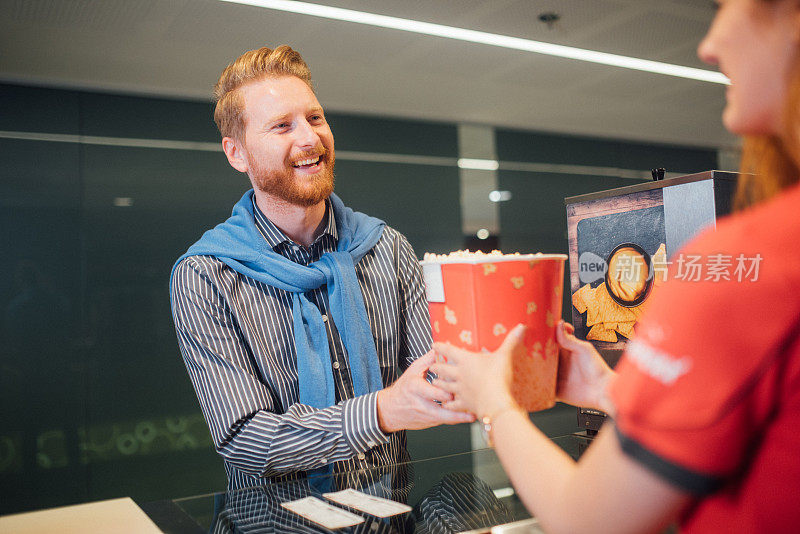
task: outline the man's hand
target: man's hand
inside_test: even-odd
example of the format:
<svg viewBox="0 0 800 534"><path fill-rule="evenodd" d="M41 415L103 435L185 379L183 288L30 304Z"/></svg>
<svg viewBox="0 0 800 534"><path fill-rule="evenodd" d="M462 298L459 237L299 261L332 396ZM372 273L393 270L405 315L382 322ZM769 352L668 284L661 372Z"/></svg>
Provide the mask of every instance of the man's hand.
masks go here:
<svg viewBox="0 0 800 534"><path fill-rule="evenodd" d="M435 362L435 354L431 351L413 362L403 374L390 386L378 392L377 398L378 420L381 429L385 434L401 430L412 430L428 428L442 424L455 424L475 421L471 414L452 411L441 407L435 401L444 403L453 400L451 394L427 382L426 378L429 367Z"/></svg>
<svg viewBox="0 0 800 534"><path fill-rule="evenodd" d="M556 338L561 348L559 362L557 393L558 400L577 406L599 409L613 415L613 408L606 394L606 389L609 381L616 374L609 367L591 343L577 339L573 334L575 327L560 320L556 330Z"/></svg>

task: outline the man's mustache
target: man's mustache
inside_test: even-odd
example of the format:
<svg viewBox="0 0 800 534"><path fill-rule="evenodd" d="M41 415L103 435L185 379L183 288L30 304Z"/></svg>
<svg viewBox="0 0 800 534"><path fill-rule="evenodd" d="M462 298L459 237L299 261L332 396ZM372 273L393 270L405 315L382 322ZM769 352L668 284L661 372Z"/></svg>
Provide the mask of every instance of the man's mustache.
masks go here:
<svg viewBox="0 0 800 534"><path fill-rule="evenodd" d="M329 152L324 146L320 145L320 146L312 150L306 151L301 152L292 157L290 161L290 165L294 165L299 162L305 160L314 158L319 156L321 160L326 160Z"/></svg>

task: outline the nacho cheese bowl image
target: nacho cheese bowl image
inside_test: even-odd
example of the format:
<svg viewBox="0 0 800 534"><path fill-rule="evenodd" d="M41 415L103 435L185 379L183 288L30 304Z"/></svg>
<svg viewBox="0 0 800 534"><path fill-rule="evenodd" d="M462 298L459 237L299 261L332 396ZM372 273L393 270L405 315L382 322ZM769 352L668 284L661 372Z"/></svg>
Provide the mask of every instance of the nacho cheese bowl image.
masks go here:
<svg viewBox="0 0 800 534"><path fill-rule="evenodd" d="M643 248L633 243L623 243L614 248L607 259L607 268L605 278L606 286L612 299L619 304L626 307L634 307L640 305L648 296L653 280L651 269L651 258Z"/></svg>
<svg viewBox="0 0 800 534"><path fill-rule="evenodd" d="M527 411L537 411L554 406L559 352L555 336L556 325L561 317L564 266L567 256L560 254L503 254L496 251L488 254L459 251L443 255L426 253L422 262L434 341L444 342L473 351L492 351L498 348L509 331L516 325L521 323L527 326L524 344L513 356L513 373L512 392L517 402Z"/></svg>

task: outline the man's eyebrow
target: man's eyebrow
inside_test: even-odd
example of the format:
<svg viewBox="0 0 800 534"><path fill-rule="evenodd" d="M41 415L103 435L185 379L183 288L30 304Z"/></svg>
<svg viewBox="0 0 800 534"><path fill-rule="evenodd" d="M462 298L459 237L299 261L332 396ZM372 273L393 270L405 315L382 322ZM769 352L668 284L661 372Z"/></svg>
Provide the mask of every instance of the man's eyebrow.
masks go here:
<svg viewBox="0 0 800 534"><path fill-rule="evenodd" d="M289 119L291 115L287 114L280 114L282 115L277 115L270 118L264 123L268 125L277 122Z"/></svg>
<svg viewBox="0 0 800 534"><path fill-rule="evenodd" d="M318 106L317 107L311 108L309 111L309 113L316 114L324 114L324 111L322 107Z"/></svg>

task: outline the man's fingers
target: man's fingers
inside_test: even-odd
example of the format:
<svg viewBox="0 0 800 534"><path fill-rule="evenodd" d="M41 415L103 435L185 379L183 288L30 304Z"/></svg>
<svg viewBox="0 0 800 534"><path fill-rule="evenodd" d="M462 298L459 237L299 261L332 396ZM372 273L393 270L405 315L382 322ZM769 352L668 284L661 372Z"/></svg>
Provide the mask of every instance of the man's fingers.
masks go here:
<svg viewBox="0 0 800 534"><path fill-rule="evenodd" d="M475 419L474 415L465 411L464 407L457 401L453 401L445 404L441 407L437 406L435 407L437 419L439 419L442 424L456 424L473 422Z"/></svg>
<svg viewBox="0 0 800 534"><path fill-rule="evenodd" d="M420 376L424 376L427 372L428 368L436 361L436 355L434 351L430 351L412 362L405 372Z"/></svg>
<svg viewBox="0 0 800 534"><path fill-rule="evenodd" d="M450 402L453 398L452 393L436 385L432 385L426 382L422 382L418 387L417 394L422 397L429 400L435 400L441 402Z"/></svg>
<svg viewBox="0 0 800 534"><path fill-rule="evenodd" d="M453 400L442 404L442 408L452 411L461 412L467 412L467 411L463 402L461 399L455 399Z"/></svg>

